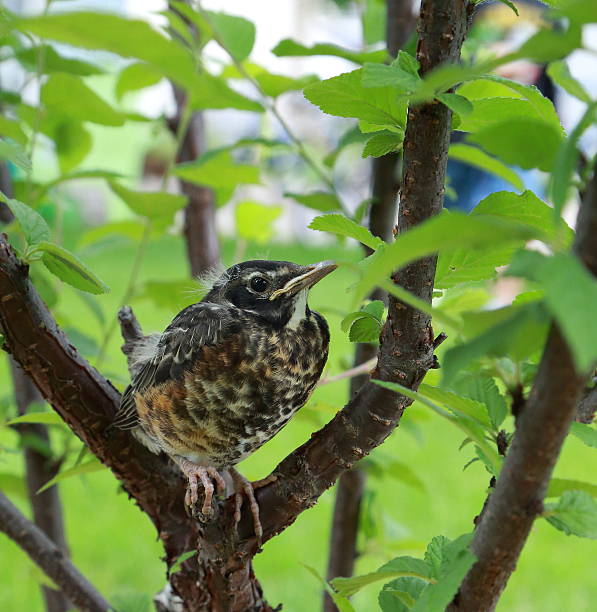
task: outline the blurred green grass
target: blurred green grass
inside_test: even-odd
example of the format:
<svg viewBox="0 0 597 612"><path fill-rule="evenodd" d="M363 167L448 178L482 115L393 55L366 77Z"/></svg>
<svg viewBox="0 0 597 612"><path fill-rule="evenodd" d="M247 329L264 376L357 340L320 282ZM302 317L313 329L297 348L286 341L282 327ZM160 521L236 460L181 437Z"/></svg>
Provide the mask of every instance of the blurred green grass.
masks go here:
<svg viewBox="0 0 597 612"><path fill-rule="evenodd" d="M489 478L478 461L463 473L462 467L470 457L470 450L457 451L463 436L449 424L415 405L407 411L400 428L389 438L377 454L379 462L394 458L409 465L424 483L427 492L416 490L390 477L368 481L376 517L385 528L376 540L366 543L367 552L358 561L358 572L366 572L399 554L421 554L430 538L441 533L451 538L471 530L472 520L482 506ZM68 539L74 562L108 599L131 592L153 594L165 585L165 568L160 560L161 548L151 523L120 490L111 473L105 471L71 479L61 485ZM498 611L549 612L593 610L597 600L594 561L597 556L597 542L565 536L543 521L537 521L515 572L498 606ZM327 491L315 507L303 513L290 528L266 544L264 552L255 559L255 568L269 602L292 612L320 609L320 586L301 564L308 564L324 575L334 492ZM329 406L342 407L347 393L346 380L318 388L311 403L275 439L239 466L251 479L266 475L289 451L305 441L332 413ZM5 536L0 536L0 610L36 612L43 610L34 565ZM328 373L337 373L349 366L353 349L340 329L341 313L349 308L345 289L351 278L341 268L313 290L309 305L326 313L333 334ZM99 300L108 318L115 314L133 256L132 246L120 246L85 255L85 260L113 289ZM185 278L187 271L181 240L169 236L151 243L142 270L143 279L172 280ZM276 244L250 250L245 256L292 260L303 263L338 257L359 257L357 249ZM560 477L591 480L597 471L594 452L573 438L567 440L555 474ZM58 316L99 341L102 337L96 321L71 289L63 286ZM156 306L146 299L132 303L146 331L163 329L175 313ZM109 344L106 363L101 368L120 387L126 377L125 361L119 349L121 339L116 335ZM0 471L22 472L20 455L1 451L1 447L15 446L15 434L5 428L0 429ZM358 612L379 609L376 602L381 583L368 586L353 601ZM3 392L10 387L5 360L0 365L0 379ZM227 241L223 259L230 258L235 245ZM25 511L25 502L15 499Z"/></svg>

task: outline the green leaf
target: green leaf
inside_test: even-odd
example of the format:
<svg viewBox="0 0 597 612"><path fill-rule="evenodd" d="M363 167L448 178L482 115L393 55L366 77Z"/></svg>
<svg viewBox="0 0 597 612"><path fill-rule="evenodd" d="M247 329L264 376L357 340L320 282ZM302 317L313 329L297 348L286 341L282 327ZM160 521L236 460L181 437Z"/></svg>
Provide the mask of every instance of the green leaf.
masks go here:
<svg viewBox="0 0 597 612"><path fill-rule="evenodd" d="M593 427L587 424L579 423L575 422L571 424L570 433L576 437L589 447L597 448L597 430Z"/></svg>
<svg viewBox="0 0 597 612"><path fill-rule="evenodd" d="M362 153L362 158L371 157L378 157L401 150L405 133L401 132L397 133L388 131L384 131L373 135L366 143Z"/></svg>
<svg viewBox="0 0 597 612"><path fill-rule="evenodd" d="M342 206L335 194L321 191L318 191L305 194L301 194L290 192L285 192L283 197L288 197L293 199L306 207L324 212L337 210L341 210Z"/></svg>
<svg viewBox="0 0 597 612"><path fill-rule="evenodd" d="M197 184L208 186L214 189L227 188L233 189L239 184L260 184L260 172L257 166L236 163L228 150L214 155L205 154L195 161L176 165L172 173L184 180Z"/></svg>
<svg viewBox="0 0 597 612"><path fill-rule="evenodd" d="M58 414L54 412L31 412L12 419L5 423L5 425L14 425L24 423L29 423L49 425L54 425L65 426L64 422Z"/></svg>
<svg viewBox="0 0 597 612"><path fill-rule="evenodd" d="M40 242L49 240L51 234L50 229L45 220L42 216L30 207L17 200L8 198L0 192L0 201L4 201L10 209L17 220L28 244L32 246Z"/></svg>
<svg viewBox="0 0 597 612"><path fill-rule="evenodd" d="M144 192L131 190L113 181L109 181L109 185L112 191L122 199L131 210L137 214L151 219L170 218L179 210L185 206L187 202L187 197L183 195L173 194L165 192Z"/></svg>
<svg viewBox="0 0 597 612"><path fill-rule="evenodd" d="M461 143L450 144L449 153L450 158L461 161L495 175L511 183L517 189L521 191L524 190L524 184L522 180L516 172L498 160L486 154L480 149Z"/></svg>
<svg viewBox="0 0 597 612"><path fill-rule="evenodd" d="M364 9L361 14L362 31L363 39L367 45L371 45L381 41L385 42L386 22L386 12L384 2L377 0L365 0Z"/></svg>
<svg viewBox="0 0 597 612"><path fill-rule="evenodd" d="M363 311L371 315L377 319L381 323L383 319L385 308L384 302L380 300L373 300L367 304L363 307Z"/></svg>
<svg viewBox="0 0 597 612"><path fill-rule="evenodd" d="M104 73L104 70L93 64L78 59L68 58L60 55L52 46L43 44L39 46L26 48L20 50L15 53L15 58L25 67L31 72L35 72L40 68L43 74L48 74L58 72L81 76L90 76ZM43 55L43 62L39 63L38 58L41 52Z"/></svg>
<svg viewBox="0 0 597 612"><path fill-rule="evenodd" d="M331 579L331 585L341 596L350 597L367 585L377 581L389 578L402 577L416 577L429 582L430 577L429 568L423 560L407 556L403 556L394 559L383 565L375 571L364 575L347 578L342 577Z"/></svg>
<svg viewBox="0 0 597 612"><path fill-rule="evenodd" d="M500 392L493 378L475 373L459 380L455 387L456 391L478 402L484 404L490 419L494 431L498 431L508 412L506 402L504 397Z"/></svg>
<svg viewBox="0 0 597 612"><path fill-rule="evenodd" d="M440 549L441 559L440 576L437 583L427 585L423 590L412 608L412 612L443 612L452 600L465 576L476 560L475 556L468 548L472 538L472 534L468 534L448 543L442 541L440 545L434 547L434 556ZM438 559L434 557L434 561L436 564Z"/></svg>
<svg viewBox="0 0 597 612"><path fill-rule="evenodd" d="M151 599L148 594L135 592L127 592L123 593L118 593L109 599L115 605L114 609L120 612L150 612L152 605Z"/></svg>
<svg viewBox="0 0 597 612"><path fill-rule="evenodd" d="M89 49L99 49L112 52L123 57L139 59L153 65L184 88L192 82L195 71L193 58L181 46L173 43L144 21L127 19L122 17L105 13L89 12L67 12L50 14L17 20L16 24L19 29L30 32L40 37Z"/></svg>
<svg viewBox="0 0 597 612"><path fill-rule="evenodd" d="M516 256L506 273L512 276L521 276L538 283L545 293L545 302L549 310L558 323L572 350L577 367L582 371L587 371L594 365L597 358L597 321L593 315L594 306L597 302L597 281L574 255L567 253L557 253L550 257L546 257L537 252L529 251L520 251Z"/></svg>
<svg viewBox="0 0 597 612"><path fill-rule="evenodd" d="M315 75L307 75L297 78L293 78L283 75L274 74L264 70L256 74L255 78L265 94L272 97L276 97L288 91L299 90L310 84L320 79Z"/></svg>
<svg viewBox="0 0 597 612"><path fill-rule="evenodd" d="M570 19L573 23L580 24L597 22L597 7L592 0L566 0L568 1L558 2L557 8L559 13Z"/></svg>
<svg viewBox="0 0 597 612"><path fill-rule="evenodd" d="M251 201L244 201L237 204L235 211L237 234L241 238L261 244L266 244L273 234L274 230L273 223L282 213L284 207L266 205Z"/></svg>
<svg viewBox="0 0 597 612"><path fill-rule="evenodd" d="M32 170L31 160L23 147L16 142L11 142L0 138L0 159L6 160L14 164L26 172L28 173Z"/></svg>
<svg viewBox="0 0 597 612"><path fill-rule="evenodd" d="M43 252L42 260L44 264L50 272L65 282L80 290L95 294L108 293L109 287L102 281L81 261L73 254L58 245L47 242L41 242L36 245L36 249Z"/></svg>
<svg viewBox="0 0 597 612"><path fill-rule="evenodd" d="M424 383L419 386L419 394L444 407L458 416L463 416L471 419L487 430L492 430L492 425L485 407L482 403L446 390L438 387L434 387Z"/></svg>
<svg viewBox="0 0 597 612"><path fill-rule="evenodd" d="M374 62L383 62L387 57L386 51L373 51L357 52L349 50L333 44L325 43L317 43L310 47L305 46L291 39L284 39L278 43L272 51L273 54L279 57L317 56L319 55L340 57L358 64L362 64L367 61Z"/></svg>
<svg viewBox="0 0 597 612"><path fill-rule="evenodd" d="M75 476L94 472L107 469L96 457L94 457L85 463L81 463L75 467L68 469L62 471L43 485L37 492L38 494L46 490L52 486L67 479Z"/></svg>
<svg viewBox="0 0 597 612"><path fill-rule="evenodd" d="M338 609L339 612L355 612L355 611L350 602L346 597L340 595L334 590L330 586L327 581L324 580L315 569L308 565L303 563L303 567L319 581Z"/></svg>
<svg viewBox="0 0 597 612"><path fill-rule="evenodd" d="M426 582L420 579L412 577L405 577L403 578L398 578L384 585L378 596L378 602L382 612L408 612L412 607L419 596L427 584Z"/></svg>
<svg viewBox="0 0 597 612"><path fill-rule="evenodd" d="M410 70L406 70L401 67L399 61L395 61L390 65L379 63L366 63L363 68L362 75L362 83L365 88L377 88L392 87L398 91L394 93L407 94L414 92L419 86L421 80L417 73Z"/></svg>
<svg viewBox="0 0 597 612"><path fill-rule="evenodd" d="M61 72L51 75L43 86L41 92L41 100L50 112L66 115L71 118L109 126L120 126L124 124L124 118L122 114L114 109L83 82L82 78Z"/></svg>
<svg viewBox="0 0 597 612"><path fill-rule="evenodd" d="M548 239L555 242L561 241L560 248L568 248L572 243L574 232L565 222L558 219L554 219L553 210L550 206L540 199L529 189L520 194L504 191L496 192L484 198L472 212L474 216L490 215L494 217L499 217L505 220L517 221L537 231L536 236L541 239Z"/></svg>
<svg viewBox="0 0 597 612"><path fill-rule="evenodd" d="M537 168L549 172L553 169L558 149L563 139L561 131L551 124L541 120L520 118L494 123L488 127L468 136L467 140L480 145L489 153L495 155L507 163L527 169Z"/></svg>
<svg viewBox="0 0 597 612"><path fill-rule="evenodd" d="M560 146L556 158L555 163L551 177L550 186L551 195L553 200L555 214L559 216L567 200L573 176L578 164L579 153L578 146L579 141L584 132L594 123L597 111L597 102L589 105L585 112L568 137Z"/></svg>
<svg viewBox="0 0 597 612"><path fill-rule="evenodd" d="M61 172L66 174L83 161L92 149L92 139L90 134L80 121L74 120L56 115L56 121L51 124L46 126L44 131L54 142Z"/></svg>
<svg viewBox="0 0 597 612"><path fill-rule="evenodd" d="M190 94L189 104L193 110L212 109L225 109L230 108L255 112L264 112L264 108L260 103L241 94L229 87L223 78L214 76L204 71L193 78L191 82L186 84Z"/></svg>
<svg viewBox="0 0 597 612"><path fill-rule="evenodd" d="M583 491L594 497L597 497L597 485L581 481L575 480L552 478L549 484L548 490L545 497L558 497L569 491Z"/></svg>
<svg viewBox="0 0 597 612"><path fill-rule="evenodd" d="M317 217L312 221L308 227L313 230L324 231L338 235L352 238L374 250L384 245L383 240L375 236L366 228L360 225L340 214L330 214Z"/></svg>
<svg viewBox="0 0 597 612"><path fill-rule="evenodd" d="M125 94L129 92L134 91L155 85L163 78L163 73L150 64L144 63L132 63L125 67L118 76L115 88L116 100L121 101Z"/></svg>
<svg viewBox="0 0 597 612"><path fill-rule="evenodd" d="M378 342L381 329L381 325L375 318L368 316L362 317L354 321L350 328L349 335L349 339L351 342L364 343Z"/></svg>
<svg viewBox="0 0 597 612"><path fill-rule="evenodd" d="M198 550L192 550L184 553L177 557L169 569L168 575L172 575L181 569L184 562L189 559L198 554Z"/></svg>
<svg viewBox="0 0 597 612"><path fill-rule="evenodd" d="M307 86L304 90L305 97L323 111L328 114L344 117L352 117L383 126L387 124L404 128L406 119L406 99L398 99L395 91L392 87L376 88L363 87L362 78L363 70L359 69Z"/></svg>
<svg viewBox="0 0 597 612"><path fill-rule="evenodd" d="M547 318L541 307L533 302L519 307L503 309L503 320L499 320L471 339L451 348L445 353L442 366L443 378L443 384L449 385L458 373L468 367L470 363L485 357L493 357L510 356L517 361L524 359L542 346L547 332ZM468 329L470 333L477 333L469 327L466 318L464 324L464 329Z"/></svg>
<svg viewBox="0 0 597 612"><path fill-rule="evenodd" d="M518 51L512 53L509 59L515 60L524 58L531 59L535 62L540 63L544 63L563 58L578 48L582 47L581 34L581 29L575 24L571 24L566 31L559 28L548 27L540 29L522 44Z"/></svg>
<svg viewBox="0 0 597 612"><path fill-rule="evenodd" d="M455 113L461 116L470 114L473 110L473 105L468 99L460 95L452 93L445 93L443 94L438 94L437 99Z"/></svg>
<svg viewBox="0 0 597 612"><path fill-rule="evenodd" d="M546 504L544 515L551 524L568 535L574 535L593 539L597 539L597 504L590 494L584 491L565 491L559 500L556 504Z"/></svg>
<svg viewBox="0 0 597 612"><path fill-rule="evenodd" d="M254 24L250 21L241 17L234 16L219 12L205 11L210 24L217 36L213 36L218 42L221 40L223 46L237 62L243 62L250 54L254 44L256 31Z"/></svg>
<svg viewBox="0 0 597 612"><path fill-rule="evenodd" d="M448 213L444 212L397 237L394 242L365 260L362 265L363 275L355 289L355 301L364 299L371 289L381 283L395 270L416 259L439 251L445 252L462 248L485 249L492 245L511 243L536 236L536 232L522 224L503 219L495 218L488 215L469 216L461 213Z"/></svg>
<svg viewBox="0 0 597 612"><path fill-rule="evenodd" d="M566 62L562 60L558 61L555 61L549 64L546 72L553 82L561 87L571 95L588 104L592 102L591 96L586 91L579 81L572 76Z"/></svg>

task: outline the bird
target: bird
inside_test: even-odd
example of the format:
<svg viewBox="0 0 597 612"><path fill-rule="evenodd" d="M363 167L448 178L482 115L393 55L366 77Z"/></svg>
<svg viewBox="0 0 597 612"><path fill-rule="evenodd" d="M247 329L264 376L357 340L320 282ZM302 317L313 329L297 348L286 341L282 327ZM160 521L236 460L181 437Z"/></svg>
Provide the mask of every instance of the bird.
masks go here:
<svg viewBox="0 0 597 612"><path fill-rule="evenodd" d="M129 429L137 439L155 453L165 452L178 466L188 481L185 502L186 507L195 508L199 499L199 485L203 487L202 515L208 518L213 514L212 499L215 491L221 496L226 490L225 473L230 474L235 488L235 524L239 522L244 493L248 500L257 539L260 543L263 532L253 489L269 481L251 483L235 469L236 465L273 437L307 401L321 375L327 359L330 336L328 324L322 315L310 309L307 301L309 289L338 267L334 262L324 261L308 266L285 261L252 260L235 264L217 277L202 300L183 309L162 333L148 336L134 355L136 373L124 393L112 426L119 429Z"/></svg>

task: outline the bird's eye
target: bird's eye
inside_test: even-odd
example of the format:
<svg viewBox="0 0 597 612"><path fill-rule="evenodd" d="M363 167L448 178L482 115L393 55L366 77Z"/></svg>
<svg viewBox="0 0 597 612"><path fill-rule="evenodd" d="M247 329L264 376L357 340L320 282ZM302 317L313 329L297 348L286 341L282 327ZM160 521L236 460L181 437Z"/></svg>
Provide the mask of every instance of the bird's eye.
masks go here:
<svg viewBox="0 0 597 612"><path fill-rule="evenodd" d="M250 281L250 285L251 289L258 293L262 293L268 289L269 285L268 280L264 278L259 276L254 276Z"/></svg>

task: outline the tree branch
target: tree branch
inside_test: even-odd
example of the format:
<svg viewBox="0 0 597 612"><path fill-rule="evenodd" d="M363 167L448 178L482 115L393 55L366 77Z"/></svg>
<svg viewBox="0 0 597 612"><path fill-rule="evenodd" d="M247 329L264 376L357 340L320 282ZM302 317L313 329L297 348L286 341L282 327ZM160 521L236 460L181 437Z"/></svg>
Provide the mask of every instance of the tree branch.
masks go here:
<svg viewBox="0 0 597 612"><path fill-rule="evenodd" d="M595 387L588 391L580 400L577 406L577 408L575 420L580 423L589 424L593 422L597 408L597 387Z"/></svg>
<svg viewBox="0 0 597 612"><path fill-rule="evenodd" d="M23 516L4 494L0 492L0 530L17 543L45 573L49 576L68 598L78 609L88 612L105 612L112 609L108 603L64 555L62 551L34 524Z"/></svg>
<svg viewBox="0 0 597 612"><path fill-rule="evenodd" d="M543 499L564 440L577 411L577 402L586 380L587 375L576 371L571 351L555 322L550 331L533 387L523 410L517 421L517 428L501 472L474 536L472 550L478 559L467 575L452 606L453 611L493 610L514 568L535 519L543 511ZM592 273L597 276L597 173L596 170L579 212L574 251Z"/></svg>

